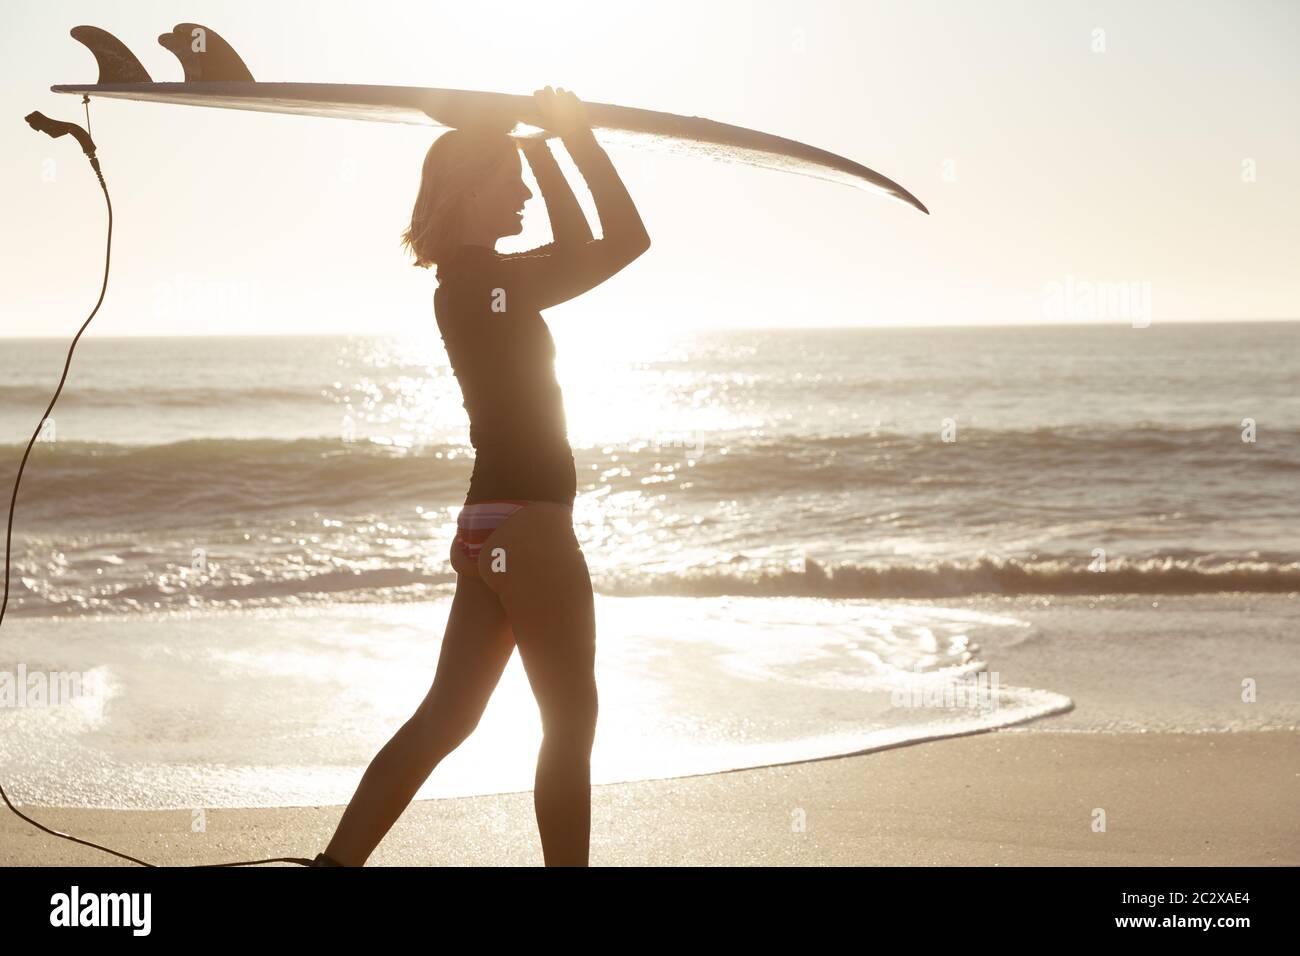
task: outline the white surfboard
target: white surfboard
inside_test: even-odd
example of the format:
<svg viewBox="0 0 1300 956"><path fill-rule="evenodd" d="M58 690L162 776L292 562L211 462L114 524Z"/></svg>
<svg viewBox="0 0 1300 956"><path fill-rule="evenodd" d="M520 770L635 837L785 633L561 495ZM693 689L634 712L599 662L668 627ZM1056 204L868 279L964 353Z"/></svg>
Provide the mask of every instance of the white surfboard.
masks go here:
<svg viewBox="0 0 1300 956"><path fill-rule="evenodd" d="M94 84L52 86L53 92L196 106L448 127L493 125L518 135L551 136L542 126L532 96L436 88L338 84L256 82L234 50L211 29L186 22L158 39L181 60L186 82L155 83L122 42L96 27L75 27L71 35L90 48L100 66L100 81ZM707 119L601 103L586 103L587 115L599 140L612 145L630 145L745 164L842 183L888 196L928 214L926 207L903 186L853 160L801 142L763 132Z"/></svg>

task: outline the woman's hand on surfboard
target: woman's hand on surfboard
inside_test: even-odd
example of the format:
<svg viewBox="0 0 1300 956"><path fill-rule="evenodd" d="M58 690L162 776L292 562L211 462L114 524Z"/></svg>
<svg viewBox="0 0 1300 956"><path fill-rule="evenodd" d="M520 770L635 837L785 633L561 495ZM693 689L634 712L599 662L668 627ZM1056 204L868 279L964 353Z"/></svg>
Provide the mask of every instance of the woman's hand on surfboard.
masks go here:
<svg viewBox="0 0 1300 956"><path fill-rule="evenodd" d="M590 125L584 104L572 93L561 88L557 89L548 86L534 92L534 98L541 117L543 127L558 134L562 137L577 133L590 132Z"/></svg>

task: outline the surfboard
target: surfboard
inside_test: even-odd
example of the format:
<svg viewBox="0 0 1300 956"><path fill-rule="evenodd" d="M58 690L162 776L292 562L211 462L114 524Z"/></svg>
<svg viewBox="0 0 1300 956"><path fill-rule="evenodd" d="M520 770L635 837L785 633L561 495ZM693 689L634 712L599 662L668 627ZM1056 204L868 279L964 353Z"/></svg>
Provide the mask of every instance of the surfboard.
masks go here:
<svg viewBox="0 0 1300 956"><path fill-rule="evenodd" d="M56 85L50 88L58 93L193 106L457 128L491 125L518 136L547 137L554 135L543 127L532 96L456 89L373 85L257 82L233 48L210 28L183 22L158 40L181 61L185 82L155 82L126 46L113 35L94 27L78 26L70 33L92 51L100 68L96 84ZM708 119L611 104L587 102L587 114L597 138L607 144L696 156L802 175L856 187L900 201L928 214L922 202L898 183L851 159L792 139Z"/></svg>

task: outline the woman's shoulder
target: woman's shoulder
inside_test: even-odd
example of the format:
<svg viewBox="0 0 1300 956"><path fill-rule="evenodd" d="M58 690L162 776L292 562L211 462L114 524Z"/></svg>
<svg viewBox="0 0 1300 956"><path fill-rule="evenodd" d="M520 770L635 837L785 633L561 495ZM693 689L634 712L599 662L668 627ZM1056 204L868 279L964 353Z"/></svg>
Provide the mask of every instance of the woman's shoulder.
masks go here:
<svg viewBox="0 0 1300 956"><path fill-rule="evenodd" d="M495 272L501 258L494 250L486 247L464 245L455 248L449 255L439 262L435 274L441 286L450 283L471 281Z"/></svg>

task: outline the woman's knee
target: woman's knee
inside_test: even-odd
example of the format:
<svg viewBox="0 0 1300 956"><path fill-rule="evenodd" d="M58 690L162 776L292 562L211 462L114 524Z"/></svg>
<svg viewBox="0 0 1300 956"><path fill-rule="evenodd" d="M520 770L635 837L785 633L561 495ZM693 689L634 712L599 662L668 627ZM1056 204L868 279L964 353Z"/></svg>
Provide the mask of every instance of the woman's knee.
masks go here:
<svg viewBox="0 0 1300 956"><path fill-rule="evenodd" d="M410 719L407 725L418 738L422 750L438 759L447 756L469 738L478 726L482 713L458 712L454 713L434 708L422 707Z"/></svg>
<svg viewBox="0 0 1300 956"><path fill-rule="evenodd" d="M589 756L594 742L598 713L598 701L594 679L589 686L577 689L551 702L544 703L540 706L544 738L546 745Z"/></svg>

